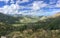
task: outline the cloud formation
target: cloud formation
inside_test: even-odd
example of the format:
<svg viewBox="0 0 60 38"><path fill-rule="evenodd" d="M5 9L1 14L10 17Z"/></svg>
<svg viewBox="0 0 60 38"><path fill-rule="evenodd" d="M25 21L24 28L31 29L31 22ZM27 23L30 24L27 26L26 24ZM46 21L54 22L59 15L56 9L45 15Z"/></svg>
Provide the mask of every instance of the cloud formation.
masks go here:
<svg viewBox="0 0 60 38"><path fill-rule="evenodd" d="M8 3L9 0L0 0L2 2Z"/></svg>
<svg viewBox="0 0 60 38"><path fill-rule="evenodd" d="M45 15L45 10L43 10L41 9L48 8L52 10L52 11L56 11L51 9L51 8L60 7L60 1L59 3L60 0L57 0L59 1L55 4L54 4L55 2L56 1L53 2L52 0L48 3L50 4L48 4L43 1L34 1L31 3L25 6L19 5L19 4L27 2L29 2L29 0L16 0L16 2L15 4L13 0L11 0L10 4L11 2L11 5L4 5L1 9L0 7L0 12L3 12L5 14L22 14L27 15L28 14L35 15L42 14L43 16L43 12ZM7 1L3 0L0 0L0 1L5 1L6 3L10 0L5 0ZM52 5L53 3L54 5ZM22 9L23 11L21 11ZM26 10L24 10L24 9L25 9ZM28 9L29 9L29 10L28 11ZM48 13L48 10L47 11Z"/></svg>
<svg viewBox="0 0 60 38"><path fill-rule="evenodd" d="M18 13L18 11L20 8L21 7L17 4L11 4L10 6L8 5L4 5L6 6L2 7L0 11L4 13L5 14L11 14Z"/></svg>
<svg viewBox="0 0 60 38"><path fill-rule="evenodd" d="M60 8L60 0L58 0L56 4L57 5L55 6Z"/></svg>
<svg viewBox="0 0 60 38"><path fill-rule="evenodd" d="M47 4L42 1L37 1L33 2L33 7L32 5L33 10L39 10L39 9L47 6Z"/></svg>

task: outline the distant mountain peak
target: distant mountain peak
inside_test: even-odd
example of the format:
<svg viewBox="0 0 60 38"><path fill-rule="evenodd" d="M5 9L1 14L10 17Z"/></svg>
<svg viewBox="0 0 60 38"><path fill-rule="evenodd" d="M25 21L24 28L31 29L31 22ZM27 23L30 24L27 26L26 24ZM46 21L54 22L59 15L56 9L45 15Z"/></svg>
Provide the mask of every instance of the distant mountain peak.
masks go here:
<svg viewBox="0 0 60 38"><path fill-rule="evenodd" d="M60 12L59 12L49 17L56 18L54 17L59 17L60 16Z"/></svg>

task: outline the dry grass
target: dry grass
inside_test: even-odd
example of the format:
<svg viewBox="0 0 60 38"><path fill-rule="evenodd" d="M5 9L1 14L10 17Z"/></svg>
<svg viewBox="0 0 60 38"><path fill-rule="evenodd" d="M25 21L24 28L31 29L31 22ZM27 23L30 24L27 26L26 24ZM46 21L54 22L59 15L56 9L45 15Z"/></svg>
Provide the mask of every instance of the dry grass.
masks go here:
<svg viewBox="0 0 60 38"><path fill-rule="evenodd" d="M18 31L10 33L8 36L10 36L7 38L60 38L60 30L47 30L39 29L34 32L33 31L32 29L27 29L29 30L25 30L22 32Z"/></svg>

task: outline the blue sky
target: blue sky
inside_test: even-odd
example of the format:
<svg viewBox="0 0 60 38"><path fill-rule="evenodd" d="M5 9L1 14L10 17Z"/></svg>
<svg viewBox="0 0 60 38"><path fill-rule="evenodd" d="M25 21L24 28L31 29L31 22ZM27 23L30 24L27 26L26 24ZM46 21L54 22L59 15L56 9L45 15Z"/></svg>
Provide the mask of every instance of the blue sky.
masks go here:
<svg viewBox="0 0 60 38"><path fill-rule="evenodd" d="M40 16L41 15L45 15L45 16L54 14L58 12L60 12L60 0L0 0L0 12L4 13L5 14L17 14L30 15L36 15Z"/></svg>

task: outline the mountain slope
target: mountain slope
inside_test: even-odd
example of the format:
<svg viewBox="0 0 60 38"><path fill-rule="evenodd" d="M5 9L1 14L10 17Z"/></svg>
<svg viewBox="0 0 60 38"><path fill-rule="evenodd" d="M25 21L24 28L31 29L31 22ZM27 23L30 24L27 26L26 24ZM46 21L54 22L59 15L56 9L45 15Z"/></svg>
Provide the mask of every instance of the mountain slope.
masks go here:
<svg viewBox="0 0 60 38"><path fill-rule="evenodd" d="M52 30L60 30L60 15L58 15L56 16L57 15L49 16L49 17L41 16L41 17L30 17L28 16L28 17L24 16L22 17L9 16L9 15L5 15L5 14L0 13L0 36L5 35L8 36L8 37L10 38L10 37L13 37L15 35L16 36L16 33L18 36L17 36L18 37L21 33L23 38L25 38L25 37L23 37L23 35L26 35L26 37L30 37L32 35L33 37L32 38L34 37L35 38L37 34L37 36L39 36L39 37L36 38L40 38L41 37L41 38L44 38L45 37L45 33L44 32L46 32L47 35L47 31L49 35L52 32ZM48 38L48 36L50 36L50 38L53 37L51 35L46 36ZM39 36L40 34L43 34L42 36ZM54 35L55 35L56 33L54 34L55 31L53 33ZM20 24L23 23L24 25ZM23 20L23 22L20 21ZM13 26L13 23L15 26ZM11 36L9 37L9 35ZM18 24L19 24L19 27ZM19 37L20 38L21 36ZM55 16L53 17L53 16ZM29 31L27 32L27 31ZM40 32L40 31L42 31ZM60 31L59 32L60 33ZM35 34L35 33L37 33ZM13 34L15 34L13 35ZM43 36L44 35L44 37ZM34 21L34 22L33 22ZM21 23L20 22L21 22ZM17 32L18 31L18 32ZM39 32L39 33L38 33ZM43 34L44 33L44 34ZM58 34L58 33L57 33ZM28 35L28 36L27 36ZM34 36L33 35L34 35Z"/></svg>
<svg viewBox="0 0 60 38"><path fill-rule="evenodd" d="M60 16L60 12L57 13L49 17L55 18Z"/></svg>
<svg viewBox="0 0 60 38"><path fill-rule="evenodd" d="M18 19L15 17L7 15L0 13L0 22L7 23L7 24L12 23L10 24L14 23L20 19L18 17Z"/></svg>

